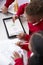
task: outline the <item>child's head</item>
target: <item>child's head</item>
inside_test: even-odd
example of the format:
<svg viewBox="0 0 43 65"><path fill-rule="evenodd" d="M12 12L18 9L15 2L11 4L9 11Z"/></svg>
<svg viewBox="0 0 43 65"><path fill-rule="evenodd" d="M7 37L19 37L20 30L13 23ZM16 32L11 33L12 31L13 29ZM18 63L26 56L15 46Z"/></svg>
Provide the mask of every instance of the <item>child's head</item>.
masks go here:
<svg viewBox="0 0 43 65"><path fill-rule="evenodd" d="M41 55L43 55L43 51L42 53L43 49L42 51L43 47L43 31L39 31L41 32L34 33L31 37L29 42L31 47L32 52L37 53Z"/></svg>
<svg viewBox="0 0 43 65"><path fill-rule="evenodd" d="M31 23L35 23L40 21L43 17L43 1L39 0L41 1L37 0L39 1L34 1L27 5L25 9L25 13L27 20L31 22Z"/></svg>
<svg viewBox="0 0 43 65"><path fill-rule="evenodd" d="M40 32L35 33L31 36L31 38L30 38L30 46L31 46L31 50L35 54L30 58L29 65L40 65L41 63L43 63L43 31L40 31ZM43 64L42 65L43 65Z"/></svg>
<svg viewBox="0 0 43 65"><path fill-rule="evenodd" d="M29 65L43 65L43 56L40 56L36 54L34 55L29 59L28 64Z"/></svg>

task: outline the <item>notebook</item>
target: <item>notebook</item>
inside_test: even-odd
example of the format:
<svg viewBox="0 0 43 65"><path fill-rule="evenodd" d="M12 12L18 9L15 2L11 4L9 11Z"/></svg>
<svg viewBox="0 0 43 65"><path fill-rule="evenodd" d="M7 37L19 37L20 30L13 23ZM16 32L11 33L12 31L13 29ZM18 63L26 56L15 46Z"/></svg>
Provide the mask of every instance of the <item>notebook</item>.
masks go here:
<svg viewBox="0 0 43 65"><path fill-rule="evenodd" d="M3 20L6 31L8 38L14 38L15 37L22 32L25 33L26 33L25 29L24 28L20 19L21 18L16 19L14 23L12 17L8 17L10 18L4 18Z"/></svg>

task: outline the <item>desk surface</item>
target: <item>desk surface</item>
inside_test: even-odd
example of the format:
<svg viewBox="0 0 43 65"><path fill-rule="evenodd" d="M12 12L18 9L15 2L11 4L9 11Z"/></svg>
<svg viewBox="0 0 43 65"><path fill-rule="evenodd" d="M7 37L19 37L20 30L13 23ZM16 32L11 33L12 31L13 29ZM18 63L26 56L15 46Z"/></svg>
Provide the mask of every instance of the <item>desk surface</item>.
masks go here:
<svg viewBox="0 0 43 65"><path fill-rule="evenodd" d="M8 51L9 48L9 44L12 45L13 42L15 44L18 41L20 40L17 38L16 39L8 39L7 34L6 34L6 31L3 23L3 18L10 17L12 16L12 14L10 14L9 13L5 15L5 14L3 14L0 12L0 57L2 58L3 57L3 58L6 58L6 57L4 57L4 54L5 52L7 53L6 51ZM5 64L8 65L8 64L6 64L7 63L7 58L6 61L3 60L3 59L0 59L0 62L2 62L3 64L0 63L0 65L3 65L4 64L5 65ZM24 28L26 29L27 33L28 34L28 28L26 22L25 23L23 22ZM2 53L2 51L4 52ZM4 63L5 61L6 63ZM1 53L2 53L2 54ZM2 56L1 55L2 55ZM25 64L26 65L26 64Z"/></svg>
<svg viewBox="0 0 43 65"><path fill-rule="evenodd" d="M6 17L11 17L12 15L11 14L6 14L7 15L0 13L0 51L4 57L4 55L8 55L9 56L9 52L7 52L9 48L9 46L11 46L13 42L14 44L20 40L17 37L16 39L8 39L7 34L6 34L6 31L3 23L3 18L6 18ZM0 62L3 62L3 63L5 62L3 59L3 58L6 59L6 63L8 62L9 59L7 61L6 56L1 59L0 59ZM8 53L8 54L4 54L5 52ZM1 65L4 65L0 63ZM8 65L7 63L6 65ZM3 51L3 54L2 51ZM11 44L9 45L9 44ZM26 65L26 63L25 64ZM11 47L10 48L11 48ZM13 48L13 47L12 48ZM24 60L25 60L25 59ZM2 61L1 61L2 60ZM10 62L10 61L9 61Z"/></svg>

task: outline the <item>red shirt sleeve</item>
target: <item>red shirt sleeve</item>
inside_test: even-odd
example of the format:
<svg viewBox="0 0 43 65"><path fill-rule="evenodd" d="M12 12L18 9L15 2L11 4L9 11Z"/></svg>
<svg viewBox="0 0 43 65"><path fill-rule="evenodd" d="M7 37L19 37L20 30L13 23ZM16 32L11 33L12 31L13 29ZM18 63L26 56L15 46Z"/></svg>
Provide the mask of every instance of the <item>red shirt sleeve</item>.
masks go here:
<svg viewBox="0 0 43 65"><path fill-rule="evenodd" d="M8 8L10 4L11 5L12 2L13 4L14 0L6 0L5 6Z"/></svg>
<svg viewBox="0 0 43 65"><path fill-rule="evenodd" d="M19 16L23 14L26 6L27 6L28 3L26 3L22 5L18 8L17 15Z"/></svg>
<svg viewBox="0 0 43 65"><path fill-rule="evenodd" d="M31 35L27 35L27 33L24 37L24 40L28 41L25 43L24 41L24 45L21 45L21 48L26 50L29 51L28 44L29 46L29 40ZM26 45L26 43L27 43L27 44Z"/></svg>
<svg viewBox="0 0 43 65"><path fill-rule="evenodd" d="M30 36L31 35L25 34L24 39L25 40L29 42Z"/></svg>
<svg viewBox="0 0 43 65"><path fill-rule="evenodd" d="M14 64L16 65L24 65L23 60L22 58L19 58L13 61L17 62Z"/></svg>
<svg viewBox="0 0 43 65"><path fill-rule="evenodd" d="M24 45L21 45L21 48L27 51L29 51L28 44L25 43Z"/></svg>

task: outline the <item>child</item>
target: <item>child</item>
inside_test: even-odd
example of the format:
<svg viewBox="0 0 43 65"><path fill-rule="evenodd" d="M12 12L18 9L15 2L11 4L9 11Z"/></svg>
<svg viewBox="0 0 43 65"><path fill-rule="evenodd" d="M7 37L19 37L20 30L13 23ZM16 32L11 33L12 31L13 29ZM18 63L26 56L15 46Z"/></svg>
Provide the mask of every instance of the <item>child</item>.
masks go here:
<svg viewBox="0 0 43 65"><path fill-rule="evenodd" d="M39 1L33 2L26 6L25 11L26 17L28 21L28 25L30 32L29 30L30 34L29 35L22 33L17 36L18 38L23 39L28 41L33 33L41 30L43 31L43 2L41 0ZM20 42L16 44L18 45L22 46L20 47L27 50L30 50L28 48L28 44L24 45L26 44L22 45L23 46L19 45L22 44Z"/></svg>
<svg viewBox="0 0 43 65"><path fill-rule="evenodd" d="M28 65L43 65L43 31L39 31L41 32L36 33L31 36L30 41L31 50L34 54L33 55L29 60L29 61Z"/></svg>
<svg viewBox="0 0 43 65"><path fill-rule="evenodd" d="M28 65L43 65L43 31L39 31L39 32L33 34L30 39L29 43L30 43L28 47L31 51L32 51L33 55L32 54L27 64ZM17 52L16 51L13 55L15 56L13 58L16 63L14 64L17 65L25 65L23 63L23 59L21 58Z"/></svg>
<svg viewBox="0 0 43 65"><path fill-rule="evenodd" d="M27 54L29 58L31 54L31 52L28 47L29 43L29 40L32 34L41 30L43 31L43 2L41 1L35 1L37 2L33 2L26 6L25 13L26 13L26 17L29 19L28 24L30 30L30 34L29 35L22 33L16 37L18 37L18 38L27 40L27 43L23 43L25 42L22 43L22 42L15 43L23 49L27 50ZM34 22L34 26L33 24ZM30 22L30 20L31 20L31 21Z"/></svg>

